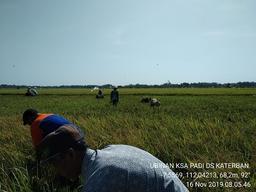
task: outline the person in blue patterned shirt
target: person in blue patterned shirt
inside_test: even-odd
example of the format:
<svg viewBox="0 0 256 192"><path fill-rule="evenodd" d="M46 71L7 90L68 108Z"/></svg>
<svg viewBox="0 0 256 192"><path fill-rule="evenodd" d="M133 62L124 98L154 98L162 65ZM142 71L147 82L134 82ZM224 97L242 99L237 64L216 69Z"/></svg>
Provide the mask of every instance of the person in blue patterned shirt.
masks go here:
<svg viewBox="0 0 256 192"><path fill-rule="evenodd" d="M188 191L188 190L174 172L166 166L154 166L157 165L164 165L164 163L149 153L139 148L127 145L109 145L103 149L93 150L87 147L83 139L77 130L65 125L46 136L40 144L38 150L40 150L41 156L42 157L41 164L50 163L55 167L58 174L72 181L77 179L80 175L82 176L83 186L82 192L154 192L179 192Z"/></svg>

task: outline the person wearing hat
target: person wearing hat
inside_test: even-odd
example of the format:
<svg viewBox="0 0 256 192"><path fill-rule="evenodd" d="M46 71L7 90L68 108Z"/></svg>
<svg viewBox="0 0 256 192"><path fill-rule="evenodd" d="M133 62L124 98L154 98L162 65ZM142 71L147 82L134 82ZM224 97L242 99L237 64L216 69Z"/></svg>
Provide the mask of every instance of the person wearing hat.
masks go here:
<svg viewBox="0 0 256 192"><path fill-rule="evenodd" d="M74 129L68 125L64 125L55 131L46 136L39 145L38 149L41 154L41 160L40 165L48 164L48 163L54 166L57 173L58 174L72 181L77 179L81 174L81 180L83 184L82 192L134 192L187 192L188 190L171 169L164 165L164 163L149 153L141 149L127 145L109 145L102 149L93 150L88 147L79 133L78 130Z"/></svg>
<svg viewBox="0 0 256 192"><path fill-rule="evenodd" d="M117 89L117 87L114 87L112 91L111 92L110 97L111 103L114 105L112 106L117 106L117 105L119 101L119 93Z"/></svg>
<svg viewBox="0 0 256 192"><path fill-rule="evenodd" d="M23 125L30 125L31 136L32 138L32 142L35 148L36 148L45 136L52 132L56 130L63 125L69 125L78 130L81 135L84 136L84 135L81 129L77 126L73 124L69 121L63 117L55 114L48 114L40 113L35 109L27 109L23 114Z"/></svg>

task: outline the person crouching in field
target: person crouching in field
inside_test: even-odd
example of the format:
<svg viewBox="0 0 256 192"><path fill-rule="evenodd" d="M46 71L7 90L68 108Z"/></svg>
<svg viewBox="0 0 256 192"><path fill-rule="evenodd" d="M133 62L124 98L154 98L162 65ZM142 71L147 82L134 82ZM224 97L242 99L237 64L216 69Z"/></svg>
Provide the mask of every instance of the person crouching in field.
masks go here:
<svg viewBox="0 0 256 192"><path fill-rule="evenodd" d="M60 127L64 125L68 125L78 130L79 134L84 137L84 134L80 128L69 121L63 117L55 114L49 114L39 113L37 110L33 109L27 109L23 114L23 125L30 125L31 136L32 138L32 142L35 148L36 148L45 136L52 132L56 130Z"/></svg>
<svg viewBox="0 0 256 192"><path fill-rule="evenodd" d="M41 177L42 170L38 165L41 159L40 154L38 150L38 146L45 137L49 134L55 131L60 127L64 125L68 125L71 128L76 130L79 134L82 139L84 136L84 134L82 130L77 126L73 124L69 121L63 117L55 114L50 114L40 113L35 109L27 109L23 114L23 124L26 125L30 125L30 129L32 140L33 145L35 149L36 155L36 161L28 161L27 164L29 173L32 178L35 173L37 177ZM59 185L68 186L68 185L71 187L76 185L80 182L78 180L72 182L68 181L59 175L55 175L55 182L59 184ZM35 191L37 190L36 188Z"/></svg>
<svg viewBox="0 0 256 192"><path fill-rule="evenodd" d="M96 94L96 99L103 99L104 97L104 96L103 92L100 88L97 95Z"/></svg>
<svg viewBox="0 0 256 192"><path fill-rule="evenodd" d="M38 148L42 158L41 165L48 164L54 166L57 173L58 174L70 180L76 180L81 174L82 178L83 186L82 192L154 192L183 192L188 190L170 168L161 166L157 167L151 165L154 164L163 164L163 162L144 150L132 146L124 145L110 145L100 150L93 150L88 147L77 129L74 129L68 125L64 125L55 131L49 134L43 139Z"/></svg>
<svg viewBox="0 0 256 192"><path fill-rule="evenodd" d="M112 106L117 106L117 105L119 101L119 93L117 89L117 87L114 87L112 91L111 92L110 97L111 103L114 105Z"/></svg>

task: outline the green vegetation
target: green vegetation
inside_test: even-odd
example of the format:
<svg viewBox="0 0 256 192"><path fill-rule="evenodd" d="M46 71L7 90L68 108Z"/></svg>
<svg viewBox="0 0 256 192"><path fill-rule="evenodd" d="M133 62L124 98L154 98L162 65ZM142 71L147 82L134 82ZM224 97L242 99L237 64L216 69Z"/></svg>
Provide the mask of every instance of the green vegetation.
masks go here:
<svg viewBox="0 0 256 192"><path fill-rule="evenodd" d="M170 95L170 96L177 95L250 95L248 96L256 95L256 88L121 88L120 94L123 95L163 95L163 96ZM44 88L42 87L37 89L40 95L95 95L96 90L95 92L91 89L85 88L74 88L70 89L66 88ZM21 89L13 88L0 88L0 95L24 95L27 89L25 88L19 88ZM111 90L112 89L103 89L105 94L109 94Z"/></svg>
<svg viewBox="0 0 256 192"><path fill-rule="evenodd" d="M232 172L241 175L242 172L250 172L249 178L231 179L214 179L210 178L198 179L200 181L246 181L251 183L251 188L234 187L228 188L190 188L191 191L256 191L256 146L255 142L256 134L256 89L226 89L222 88L216 89L196 89L190 88L178 89L119 89L121 96L119 105L115 108L110 105L108 95L102 100L95 100L96 92L92 92L88 89L38 89L40 95L36 97L24 97L25 89L0 89L0 191L35 191L35 186L38 191L53 191L54 186L49 178L45 177L38 178L35 173L32 177L29 171L29 162L34 161L34 153L28 128L22 125L21 117L24 110L31 107L35 108L42 112L51 112L61 114L81 127L86 133L86 142L93 148L101 148L108 144L120 143L133 145L145 149L159 158L166 163L220 163L224 162L239 163L249 163L251 169L205 169L187 168L179 169L174 167L173 171L182 173L204 171L221 173L222 172ZM140 103L141 95L147 95L158 98L161 102L161 108L150 108L149 105ZM184 177L183 182L191 181L194 179ZM104 91L107 95L109 90ZM65 189L57 191L68 191Z"/></svg>

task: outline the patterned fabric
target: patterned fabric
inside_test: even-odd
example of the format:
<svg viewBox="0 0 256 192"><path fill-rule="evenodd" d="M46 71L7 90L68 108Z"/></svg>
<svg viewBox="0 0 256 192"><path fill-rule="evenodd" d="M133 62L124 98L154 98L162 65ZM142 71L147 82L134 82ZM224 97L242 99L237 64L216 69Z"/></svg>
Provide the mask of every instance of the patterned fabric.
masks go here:
<svg viewBox="0 0 256 192"><path fill-rule="evenodd" d="M126 145L110 145L101 150L95 150L87 149L83 162L82 169L82 175L84 183L82 192L179 192L188 191L187 189L175 174L167 167L156 167L155 164L164 165L161 161L149 153L138 148Z"/></svg>

